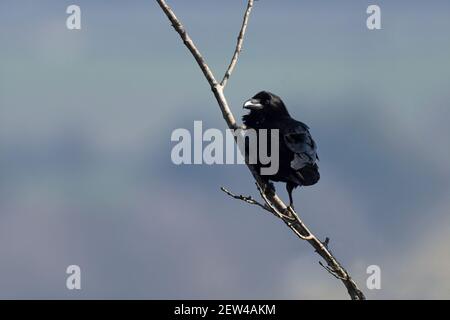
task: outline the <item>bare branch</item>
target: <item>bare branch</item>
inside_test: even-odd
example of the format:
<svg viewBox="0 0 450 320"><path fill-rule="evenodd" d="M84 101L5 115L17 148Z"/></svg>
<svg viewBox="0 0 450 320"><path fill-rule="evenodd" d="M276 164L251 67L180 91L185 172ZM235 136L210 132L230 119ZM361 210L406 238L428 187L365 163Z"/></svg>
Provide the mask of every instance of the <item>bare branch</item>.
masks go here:
<svg viewBox="0 0 450 320"><path fill-rule="evenodd" d="M336 278L341 280L346 281L347 279L337 274L336 271L335 271L331 268L329 266L325 266L320 260L319 263L319 264L332 275Z"/></svg>
<svg viewBox="0 0 450 320"><path fill-rule="evenodd" d="M247 8L244 15L243 22L240 31L239 35L238 35L236 47L231 61L229 65L221 82L221 86L225 88L228 80L230 77L237 63L240 52L241 52L245 34L246 32L248 21L253 5L254 0L249 0L247 6Z"/></svg>
<svg viewBox="0 0 450 320"><path fill-rule="evenodd" d="M266 193L266 183L252 165L247 164L248 168L256 181L257 187L261 195L267 206L258 203L258 205L271 212L279 218L301 239L307 241L312 245L315 250L326 262L328 266L327 271L331 273L343 282L351 298L355 300L365 299L364 295L359 289L348 273L335 258L328 249L326 243L322 243L317 237L312 234L293 209L286 206L286 205L275 192ZM249 0L243 23L234 55L227 71L221 84L217 82L211 70L189 36L181 23L167 4L165 0L156 0L172 24L172 25L194 57L208 82L217 101L225 121L230 129L235 129L239 128L231 111L228 104L223 91L224 87L234 68L241 50L249 15L253 4L253 0ZM236 198L255 205L257 201L249 197L234 196L231 192L222 191Z"/></svg>
<svg viewBox="0 0 450 320"><path fill-rule="evenodd" d="M221 190L230 196L235 199L241 200L249 204L257 205L258 206L271 213L273 213L271 209L265 204L263 204L257 201L250 196L236 195L231 192L223 187L221 187Z"/></svg>
<svg viewBox="0 0 450 320"><path fill-rule="evenodd" d="M230 129L236 129L236 122L234 117L223 94L223 88L217 81L208 65L181 23L172 10L164 0L155 0L159 5L170 21L175 30L180 36L186 46L192 54L203 73L209 84L220 107L223 117Z"/></svg>
<svg viewBox="0 0 450 320"><path fill-rule="evenodd" d="M291 217L280 212L280 210L275 207L268 198L265 191L263 189L259 184L258 182L254 183L256 184L257 188L260 193L261 197L262 197L266 204L275 215L276 216L281 219L284 220L290 221L294 221L296 219L293 217Z"/></svg>
<svg viewBox="0 0 450 320"><path fill-rule="evenodd" d="M175 15L171 8L167 5L165 1L157 1L160 6L172 24L174 28L178 33L182 39L185 45L190 51L196 60L202 71L208 81L212 86L218 83L217 82L212 72L206 63L203 57L200 52L197 48L188 34L185 30L183 26Z"/></svg>

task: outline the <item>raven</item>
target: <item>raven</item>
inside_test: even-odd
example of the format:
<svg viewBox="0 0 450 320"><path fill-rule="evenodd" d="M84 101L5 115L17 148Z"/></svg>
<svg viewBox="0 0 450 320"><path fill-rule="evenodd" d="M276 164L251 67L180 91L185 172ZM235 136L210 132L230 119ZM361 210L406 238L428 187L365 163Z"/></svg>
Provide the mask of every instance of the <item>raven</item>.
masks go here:
<svg viewBox="0 0 450 320"><path fill-rule="evenodd" d="M317 162L319 159L317 153L317 147L309 131L309 127L305 124L292 118L289 114L286 107L281 98L276 95L266 91L261 91L244 103L243 108L251 110L248 114L244 115L242 119L246 127L255 129L258 137L258 129L266 129L269 131L275 129L279 129L279 167L278 172L272 175L262 176L267 182L269 186L273 189L273 185L268 181L271 180L277 182L285 182L290 202L289 207L293 208L292 190L299 186L308 186L316 184L320 178ZM257 169L263 166L258 160L255 165ZM269 144L267 150L271 150Z"/></svg>

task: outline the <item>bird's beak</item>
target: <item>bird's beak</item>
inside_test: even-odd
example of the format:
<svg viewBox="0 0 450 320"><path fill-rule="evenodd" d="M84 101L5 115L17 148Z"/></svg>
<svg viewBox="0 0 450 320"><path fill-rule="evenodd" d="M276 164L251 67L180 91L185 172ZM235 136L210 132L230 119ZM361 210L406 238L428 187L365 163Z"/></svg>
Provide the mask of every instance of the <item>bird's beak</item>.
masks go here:
<svg viewBox="0 0 450 320"><path fill-rule="evenodd" d="M259 99L249 99L244 103L243 108L251 110L259 110L263 109L263 105L261 104Z"/></svg>

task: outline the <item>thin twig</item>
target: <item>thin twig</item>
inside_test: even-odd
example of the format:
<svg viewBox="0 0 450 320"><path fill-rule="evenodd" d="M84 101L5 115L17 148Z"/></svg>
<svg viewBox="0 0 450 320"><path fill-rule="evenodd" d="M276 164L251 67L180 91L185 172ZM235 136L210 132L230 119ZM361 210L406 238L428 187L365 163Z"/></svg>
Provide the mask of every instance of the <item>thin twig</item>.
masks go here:
<svg viewBox="0 0 450 320"><path fill-rule="evenodd" d="M334 270L328 266L326 266L320 261L319 260L319 264L332 275L336 278L340 280L346 281L348 279L337 274L335 270Z"/></svg>
<svg viewBox="0 0 450 320"><path fill-rule="evenodd" d="M253 5L254 0L249 0L247 6L247 8L245 12L242 24L237 40L237 42L234 53L229 66L228 67L220 84L224 89L226 86L227 82L231 75L237 63L240 52L241 52L245 34L247 27L249 18Z"/></svg>
<svg viewBox="0 0 450 320"><path fill-rule="evenodd" d="M241 200L249 204L256 205L271 213L273 213L271 209L265 204L263 204L257 201L250 196L236 195L231 192L223 187L221 187L221 190L233 198L239 200Z"/></svg>
<svg viewBox="0 0 450 320"><path fill-rule="evenodd" d="M327 263L329 267L328 271L332 270L334 276L341 280L347 289L351 299L358 300L365 299L364 295L352 279L348 273L319 239L312 234L293 209L286 206L286 205L275 192L266 195L261 186L265 186L265 182L253 166L246 164L252 174L257 184L258 189L265 202L272 212L284 222L297 236L311 244L316 251ZM186 46L194 57L210 86L219 106L225 121L230 129L234 129L239 128L228 104L223 91L224 87L232 72L236 64L241 49L250 10L253 4L253 0L249 0L241 31L242 35L238 37L238 42L230 66L224 76L223 85L217 82L211 70L181 23L167 4L165 0L156 0L170 21L175 30L180 36ZM290 212L289 217L281 212Z"/></svg>
<svg viewBox="0 0 450 320"><path fill-rule="evenodd" d="M235 119L230 109L223 93L223 88L217 81L208 65L198 49L173 11L167 4L165 0L155 0L159 5L170 21L175 30L181 38L184 44L189 50L195 59L198 65L202 71L212 90L221 110L225 121L230 129L235 129L237 128Z"/></svg>

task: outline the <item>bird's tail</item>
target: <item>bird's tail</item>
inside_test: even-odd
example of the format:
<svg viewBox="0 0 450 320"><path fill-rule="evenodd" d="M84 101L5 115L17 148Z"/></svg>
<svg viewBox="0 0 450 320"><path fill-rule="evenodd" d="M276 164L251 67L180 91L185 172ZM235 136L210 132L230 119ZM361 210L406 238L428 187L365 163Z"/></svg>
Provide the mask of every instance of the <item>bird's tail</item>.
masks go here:
<svg viewBox="0 0 450 320"><path fill-rule="evenodd" d="M307 165L300 169L299 172L302 177L302 185L307 186L313 185L317 183L319 181L320 177L319 169L317 164L315 163L312 165Z"/></svg>

